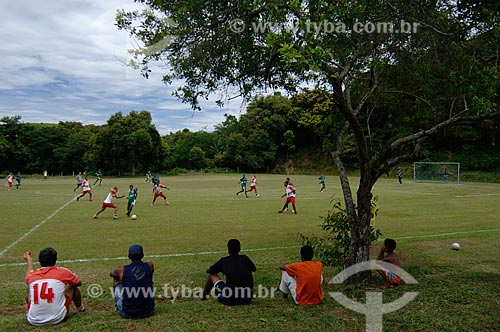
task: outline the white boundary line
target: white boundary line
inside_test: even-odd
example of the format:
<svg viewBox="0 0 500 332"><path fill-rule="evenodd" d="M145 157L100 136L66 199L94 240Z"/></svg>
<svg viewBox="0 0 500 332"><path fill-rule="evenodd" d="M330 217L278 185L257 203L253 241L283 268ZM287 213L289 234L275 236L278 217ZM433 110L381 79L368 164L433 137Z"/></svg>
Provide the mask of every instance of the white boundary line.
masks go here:
<svg viewBox="0 0 500 332"><path fill-rule="evenodd" d="M400 240L412 239L431 238L445 236L463 235L481 233L500 232L500 229L489 229L485 230L457 232L433 234L415 236L399 237L393 239ZM205 251L207 252L191 253L175 253L169 254L147 255L144 257L149 258L156 258L179 257L203 255L222 254L226 253L226 251ZM63 264L68 263L93 262L98 261L105 261L126 260L129 258L122 256L120 257L112 257L90 258L67 260L62 260L58 262ZM287 249L298 248L301 246L282 246L280 247L246 249L245 252L252 252ZM27 263L23 262L21 263L10 263L0 264L0 267L9 267L22 266Z"/></svg>
<svg viewBox="0 0 500 332"><path fill-rule="evenodd" d="M474 194L460 195L454 196L457 198L475 197L486 196L495 196L500 195L499 193L491 193L487 194Z"/></svg>
<svg viewBox="0 0 500 332"><path fill-rule="evenodd" d="M395 240L414 239L425 238L429 238L445 236L463 235L470 234L480 233L499 232L500 230L500 229L489 229L485 230L469 231L458 232L442 233L425 235L413 236L394 238Z"/></svg>
<svg viewBox="0 0 500 332"><path fill-rule="evenodd" d="M16 240L13 242L0 252L0 257L2 256L8 251L40 227L62 210L68 205L76 199L74 197L73 199L69 201L62 206L46 218L29 230Z"/></svg>
<svg viewBox="0 0 500 332"><path fill-rule="evenodd" d="M223 254L227 254L227 251L205 251L207 252L191 253L175 253L169 254L147 255L143 256L146 258L159 258L176 257L193 256L202 255ZM64 260L58 261L58 264L87 262L104 261L124 260L128 260L128 257L121 256L123 257L115 257L93 258L89 258L69 260ZM283 246L281 247L263 248L247 249L243 252L253 252L273 250L291 249L296 248L300 248L300 246ZM0 264L0 268L1 267L22 266L27 264L24 262L22 263L12 263Z"/></svg>
<svg viewBox="0 0 500 332"><path fill-rule="evenodd" d="M469 231L445 233L421 235L393 238L397 240L430 238L448 236L463 235L481 233L500 232L500 229L487 229L485 230ZM147 255L144 258L158 258L179 257L203 255L224 254L228 251L204 251L206 252L192 253L175 253L169 254ZM129 257L121 256L119 257L112 257L90 258L67 260L62 260L57 262L62 264L69 263L80 263L100 261L106 261L127 260ZM301 246L279 246L281 247L262 248L246 249L245 252L253 252L273 250L277 250L298 248ZM9 267L22 266L27 263L23 262L21 263L10 263L0 264L0 267Z"/></svg>

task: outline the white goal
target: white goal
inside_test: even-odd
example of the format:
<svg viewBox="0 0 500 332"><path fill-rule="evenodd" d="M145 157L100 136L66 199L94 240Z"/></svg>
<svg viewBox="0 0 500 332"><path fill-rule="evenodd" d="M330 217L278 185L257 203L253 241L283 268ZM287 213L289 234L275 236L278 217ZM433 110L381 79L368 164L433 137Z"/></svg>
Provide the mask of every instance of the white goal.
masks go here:
<svg viewBox="0 0 500 332"><path fill-rule="evenodd" d="M414 180L417 182L430 182L451 183L460 184L460 163L456 162L414 162Z"/></svg>

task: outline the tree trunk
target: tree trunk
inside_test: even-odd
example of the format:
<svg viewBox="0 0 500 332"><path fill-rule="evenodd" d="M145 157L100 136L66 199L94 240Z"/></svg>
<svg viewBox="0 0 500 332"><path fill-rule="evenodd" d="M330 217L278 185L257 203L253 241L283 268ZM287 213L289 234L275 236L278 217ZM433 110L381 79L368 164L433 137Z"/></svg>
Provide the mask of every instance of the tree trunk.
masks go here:
<svg viewBox="0 0 500 332"><path fill-rule="evenodd" d="M362 262L370 260L371 233L370 230L370 212L372 195L371 188L364 188L360 186L357 193L357 219L350 223L351 233L351 242L349 254L346 261L346 266L350 266ZM353 281L360 281L371 275L370 271L365 271L354 276Z"/></svg>
<svg viewBox="0 0 500 332"><path fill-rule="evenodd" d="M136 174L136 168L134 163L132 163L131 174L133 176L137 175Z"/></svg>
<svg viewBox="0 0 500 332"><path fill-rule="evenodd" d="M371 168L369 151L363 129L356 117L357 112L352 109L349 93L344 94L341 82L333 76L332 81L334 99L337 101L339 109L345 117L348 124L353 133L357 148L358 159L360 164L360 180L357 195L357 212L352 196L347 179L343 165L340 159L341 145L341 137L337 141L337 150L332 154L339 170L340 174L347 214L350 226L351 238L351 242L348 256L344 264L347 267L369 260L371 239L370 224L370 211L372 195L371 191L374 181ZM364 271L356 274L349 278L348 282L357 282L365 279L371 274L370 271ZM344 130L342 135L348 130Z"/></svg>
<svg viewBox="0 0 500 332"><path fill-rule="evenodd" d="M356 222L356 213L355 206L349 181L342 161L340 157L340 151L336 151L331 153L333 159L339 172L339 177L342 190L344 198L345 207L348 218L350 225Z"/></svg>
<svg viewBox="0 0 500 332"><path fill-rule="evenodd" d="M340 183L343 191L345 207L349 222L351 237L351 242L349 250L349 254L344 264L344 268L348 267L355 264L369 260L370 250L370 240L371 236L370 227L370 212L372 195L371 192L371 185L366 188L359 187L357 194L357 210L353 199L349 181L342 161L337 150L331 154L334 161L339 172ZM348 279L348 282L354 283L362 280L371 275L369 271L367 272L361 272ZM368 183L365 181L360 181L360 183Z"/></svg>

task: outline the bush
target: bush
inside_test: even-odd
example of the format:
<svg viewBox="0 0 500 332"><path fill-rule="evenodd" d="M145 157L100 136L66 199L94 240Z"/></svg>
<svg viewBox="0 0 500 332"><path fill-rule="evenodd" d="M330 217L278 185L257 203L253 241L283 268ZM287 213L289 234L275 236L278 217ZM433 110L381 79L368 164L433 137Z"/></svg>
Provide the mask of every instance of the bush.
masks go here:
<svg viewBox="0 0 500 332"><path fill-rule="evenodd" d="M349 251L351 242L351 236L350 227L346 211L342 207L340 201L334 199L332 202L332 209L328 211L326 216L320 218L324 221L321 226L322 230L328 233L323 237L314 236L310 237L300 234L302 245L310 245L314 250L316 254L325 266L332 266L343 267ZM370 226L371 230L371 241L376 241L382 234L379 230Z"/></svg>

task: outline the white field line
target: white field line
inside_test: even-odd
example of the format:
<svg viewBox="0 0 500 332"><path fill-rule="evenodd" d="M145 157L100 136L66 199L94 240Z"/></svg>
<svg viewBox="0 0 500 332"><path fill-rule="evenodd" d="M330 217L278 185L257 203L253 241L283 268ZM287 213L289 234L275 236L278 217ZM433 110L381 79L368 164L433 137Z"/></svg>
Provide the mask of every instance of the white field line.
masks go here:
<svg viewBox="0 0 500 332"><path fill-rule="evenodd" d="M75 200L75 198L73 198L55 211L50 215L32 228L16 240L13 242L0 252L0 257L2 256L21 241L23 240L40 227L52 218L58 213L64 209L65 207Z"/></svg>
<svg viewBox="0 0 500 332"><path fill-rule="evenodd" d="M493 196L500 195L500 193L491 193L489 194L474 194L460 195L454 196L457 198L476 197L479 196L479 197L482 196Z"/></svg>
<svg viewBox="0 0 500 332"><path fill-rule="evenodd" d="M433 234L414 236L400 237L394 239L398 240L432 238L436 237L462 235L481 233L500 232L500 229L488 229L485 230L457 232ZM145 255L145 258L158 258L179 257L203 255L223 254L227 251L205 251L207 252L191 253L177 253L167 254L149 255ZM58 261L58 264L102 261L106 261L127 260L129 257L121 256L119 257L109 257L89 258ZM280 247L262 248L248 249L244 252L252 252L298 248L300 246L284 246ZM27 263L23 262L21 263L10 263L0 264L0 267L7 267L22 266Z"/></svg>
<svg viewBox="0 0 500 332"><path fill-rule="evenodd" d="M417 239L452 236L459 235L465 235L479 233L500 232L500 229L488 229L484 230L470 231L458 232L444 233L402 237L394 238L396 240ZM167 254L149 255L145 255L145 258L158 258L179 257L203 255L225 254L227 251L205 251L207 252L191 253L177 253ZM58 261L59 264L104 261L108 261L127 260L129 257L121 256L119 257L108 257L88 258ZM301 246L283 246L279 247L246 249L245 252L252 252L298 248ZM19 263L10 263L0 264L0 267L7 267L24 266L26 262L21 262Z"/></svg>
<svg viewBox="0 0 500 332"><path fill-rule="evenodd" d="M207 252L191 253L177 253L167 254L149 255L145 255L144 258L156 258L179 257L203 255L223 254L227 254L227 251L205 251ZM123 256L119 257L108 257L92 258L88 258L68 260L64 260L58 261L58 264L75 263L85 262L106 261L124 260L128 260L128 257ZM253 252L274 250L291 249L296 248L300 248L300 246L284 246L280 247L264 248L246 249L244 252ZM0 264L0 267L22 266L27 264L23 262L21 263L12 263Z"/></svg>
<svg viewBox="0 0 500 332"><path fill-rule="evenodd" d="M430 238L446 236L465 235L479 233L481 233L500 232L500 229L488 229L484 230L471 231L455 232L445 233L431 234L425 235L411 236L395 238L393 239L397 240L413 239Z"/></svg>

